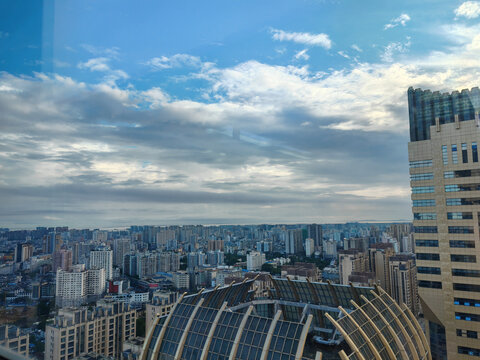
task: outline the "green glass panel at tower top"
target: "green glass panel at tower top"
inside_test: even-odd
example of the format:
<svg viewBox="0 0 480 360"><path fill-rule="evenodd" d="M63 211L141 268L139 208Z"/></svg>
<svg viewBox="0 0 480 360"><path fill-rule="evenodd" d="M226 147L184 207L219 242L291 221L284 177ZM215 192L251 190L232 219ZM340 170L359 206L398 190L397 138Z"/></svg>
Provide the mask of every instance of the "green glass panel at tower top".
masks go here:
<svg viewBox="0 0 480 360"><path fill-rule="evenodd" d="M456 115L458 115L458 121L464 121L473 120L477 117L480 110L480 91L478 87L475 87L470 90L454 91L450 93L431 92L430 90L414 89L411 86L408 90L408 100L410 128L410 141L430 140L430 126L435 125L437 117L440 125L455 122Z"/></svg>

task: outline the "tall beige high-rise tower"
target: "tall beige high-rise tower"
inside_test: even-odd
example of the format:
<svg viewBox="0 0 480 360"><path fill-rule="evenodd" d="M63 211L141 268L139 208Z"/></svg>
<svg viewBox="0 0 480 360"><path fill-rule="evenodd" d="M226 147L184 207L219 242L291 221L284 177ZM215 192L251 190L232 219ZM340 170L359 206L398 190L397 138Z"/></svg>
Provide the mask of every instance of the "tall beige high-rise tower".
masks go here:
<svg viewBox="0 0 480 360"><path fill-rule="evenodd" d="M477 146L480 142L480 90L476 88L448 93L433 92L410 88L408 94L410 129L409 158L414 220L415 244L420 302L424 313L427 333L434 359L472 359L480 356L480 247L479 234L480 206L480 166Z"/></svg>

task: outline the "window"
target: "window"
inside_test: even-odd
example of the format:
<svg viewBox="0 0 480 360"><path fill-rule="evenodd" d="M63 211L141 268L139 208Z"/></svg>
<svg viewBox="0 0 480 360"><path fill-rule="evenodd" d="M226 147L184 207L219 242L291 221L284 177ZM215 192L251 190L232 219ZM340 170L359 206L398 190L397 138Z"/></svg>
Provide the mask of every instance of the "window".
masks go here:
<svg viewBox="0 0 480 360"><path fill-rule="evenodd" d="M452 148L452 163L454 164L458 164L457 146L456 144L453 144L451 148Z"/></svg>
<svg viewBox="0 0 480 360"><path fill-rule="evenodd" d="M414 174L410 175L411 181L429 180L433 180L433 173L422 173L420 174Z"/></svg>
<svg viewBox="0 0 480 360"><path fill-rule="evenodd" d="M444 165L448 165L448 149L447 145L442 145L442 153L443 163Z"/></svg>
<svg viewBox="0 0 480 360"><path fill-rule="evenodd" d="M466 255L456 254L452 254L450 255L452 263L453 262L461 262L472 263L476 263L476 255Z"/></svg>
<svg viewBox="0 0 480 360"><path fill-rule="evenodd" d="M416 240L415 243L416 246L419 247L438 247L438 240Z"/></svg>
<svg viewBox="0 0 480 360"><path fill-rule="evenodd" d="M458 353L472 356L480 356L480 349L470 348L471 347L458 346Z"/></svg>
<svg viewBox="0 0 480 360"><path fill-rule="evenodd" d="M442 289L442 283L437 281L429 281L421 280L417 283L419 287L428 288L438 289Z"/></svg>
<svg viewBox="0 0 480 360"><path fill-rule="evenodd" d="M460 191L459 187L457 186L459 185L445 185L445 191L448 192L453 192Z"/></svg>
<svg viewBox="0 0 480 360"><path fill-rule="evenodd" d="M461 145L462 153L462 162L464 163L468 163L468 156L467 149L467 145L466 143L462 143Z"/></svg>
<svg viewBox="0 0 480 360"><path fill-rule="evenodd" d="M452 274L453 276L470 277L480 277L480 270L468 269L452 269Z"/></svg>
<svg viewBox="0 0 480 360"><path fill-rule="evenodd" d="M454 178L454 172L452 171L448 171L444 172L444 178L446 179L450 178Z"/></svg>
<svg viewBox="0 0 480 360"><path fill-rule="evenodd" d="M418 260L422 260L439 261L440 259L440 255L435 253L417 253L416 256Z"/></svg>
<svg viewBox="0 0 480 360"><path fill-rule="evenodd" d="M452 220L460 220L469 219L473 219L473 215L472 212L450 212L448 213L447 214L447 219Z"/></svg>
<svg viewBox="0 0 480 360"><path fill-rule="evenodd" d="M450 199L446 199L446 205L448 206L467 205L480 205L480 198L452 198Z"/></svg>
<svg viewBox="0 0 480 360"><path fill-rule="evenodd" d="M456 312L455 315L455 319L460 320L471 321L480 322L480 315L476 314L462 313Z"/></svg>
<svg viewBox="0 0 480 360"><path fill-rule="evenodd" d="M448 232L451 233L469 234L473 234L474 233L474 229L473 226L449 226L448 228Z"/></svg>
<svg viewBox="0 0 480 360"><path fill-rule="evenodd" d="M476 142L472 142L472 159L474 163L478 162L478 155L477 148L477 144Z"/></svg>
<svg viewBox="0 0 480 360"><path fill-rule="evenodd" d="M474 299L458 298L454 298L454 304L457 305L473 307L480 307L480 299Z"/></svg>
<svg viewBox="0 0 480 360"><path fill-rule="evenodd" d="M480 190L480 184L455 184L451 185L445 185L445 191L447 192L466 191L476 191Z"/></svg>
<svg viewBox="0 0 480 360"><path fill-rule="evenodd" d="M417 272L421 274L428 274L437 275L441 275L441 269L437 267L423 267L419 266L421 267L417 267Z"/></svg>
<svg viewBox="0 0 480 360"><path fill-rule="evenodd" d="M429 193L433 193L434 191L434 186L424 186L420 187L412 187L412 193L415 194Z"/></svg>
<svg viewBox="0 0 480 360"><path fill-rule="evenodd" d="M410 168L428 167L432 166L432 160L421 160L417 161L410 161Z"/></svg>
<svg viewBox="0 0 480 360"><path fill-rule="evenodd" d="M433 199L426 199L422 200L413 200L413 207L424 207L435 206L436 204L435 200Z"/></svg>
<svg viewBox="0 0 480 360"><path fill-rule="evenodd" d="M415 226L414 228L414 232L417 233L437 233L437 227L435 226Z"/></svg>
<svg viewBox="0 0 480 360"><path fill-rule="evenodd" d="M480 285L468 284L458 283L454 283L453 285L453 289L458 291L475 292L477 293L480 292Z"/></svg>
<svg viewBox="0 0 480 360"><path fill-rule="evenodd" d="M447 206L451 206L462 205L462 199L458 198L453 198L449 199L446 199L446 204Z"/></svg>
<svg viewBox="0 0 480 360"><path fill-rule="evenodd" d="M436 213L414 213L414 219L417 220L436 220L437 218Z"/></svg>
<svg viewBox="0 0 480 360"><path fill-rule="evenodd" d="M476 339L478 338L478 333L477 331L467 330L457 329L456 332L458 337L464 337Z"/></svg>
<svg viewBox="0 0 480 360"><path fill-rule="evenodd" d="M450 240L449 243L451 248L475 248L475 242L470 240Z"/></svg>

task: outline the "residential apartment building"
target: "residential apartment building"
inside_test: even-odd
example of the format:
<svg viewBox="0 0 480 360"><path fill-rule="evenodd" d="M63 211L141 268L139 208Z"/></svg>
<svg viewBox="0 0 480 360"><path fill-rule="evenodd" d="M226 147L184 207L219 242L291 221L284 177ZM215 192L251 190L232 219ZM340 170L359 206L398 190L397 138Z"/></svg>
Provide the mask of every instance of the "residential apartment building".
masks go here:
<svg viewBox="0 0 480 360"><path fill-rule="evenodd" d="M418 315L419 311L418 289L417 278L417 269L414 254L397 254L389 258L388 267L389 265L389 277L391 293L392 298L400 304L404 303L409 307L413 314Z"/></svg>
<svg viewBox="0 0 480 360"><path fill-rule="evenodd" d="M247 270L251 271L254 270L260 270L263 264L265 263L266 259L265 255L266 254L255 251L253 251L248 254L247 255Z"/></svg>
<svg viewBox="0 0 480 360"><path fill-rule="evenodd" d="M56 306L61 307L79 306L90 300L95 301L105 292L106 284L105 268L85 270L84 265L82 264L79 264L72 266L72 270L66 271L58 268L56 275L56 282L55 297Z"/></svg>
<svg viewBox="0 0 480 360"><path fill-rule="evenodd" d="M21 334L19 329L15 326L11 325L0 325L0 346L4 347L22 355L28 357L29 353L29 336L27 335Z"/></svg>
<svg viewBox="0 0 480 360"><path fill-rule="evenodd" d="M173 307L178 298L178 292L155 292L152 297L152 302L146 305L146 334L154 323L157 317L161 317L167 315Z"/></svg>
<svg viewBox="0 0 480 360"><path fill-rule="evenodd" d="M105 268L105 275L107 280L113 280L113 251L106 247L100 247L90 252L90 269L99 268Z"/></svg>
<svg viewBox="0 0 480 360"><path fill-rule="evenodd" d="M478 149L480 141L480 90L476 88L448 93L431 92L427 90L409 88L408 95L410 128L409 159L413 207L415 247L417 266L420 303L426 320L427 337L430 342L433 359L472 359L472 355L480 356L480 251L479 234L480 196L480 168Z"/></svg>
<svg viewBox="0 0 480 360"><path fill-rule="evenodd" d="M70 271L73 264L73 254L71 250L65 249L60 249L59 251L55 251L53 254L53 271L56 272L59 268L65 271Z"/></svg>
<svg viewBox="0 0 480 360"><path fill-rule="evenodd" d="M354 249L339 251L338 256L340 283L343 284L349 284L349 277L353 272L357 273L366 272L368 268L368 262L367 258L366 253Z"/></svg>
<svg viewBox="0 0 480 360"><path fill-rule="evenodd" d="M391 256L395 255L393 244L389 243L378 243L370 245L368 250L368 254L369 270L375 274L375 283L380 286L390 294L391 294L390 278L389 265L389 260Z"/></svg>
<svg viewBox="0 0 480 360"><path fill-rule="evenodd" d="M77 308L60 309L57 316L53 319L53 323L47 324L45 332L45 360L66 360L92 353L117 359L121 358L123 342L136 336L136 310L131 309L128 304L117 302L99 301L96 308L90 312L87 307Z"/></svg>

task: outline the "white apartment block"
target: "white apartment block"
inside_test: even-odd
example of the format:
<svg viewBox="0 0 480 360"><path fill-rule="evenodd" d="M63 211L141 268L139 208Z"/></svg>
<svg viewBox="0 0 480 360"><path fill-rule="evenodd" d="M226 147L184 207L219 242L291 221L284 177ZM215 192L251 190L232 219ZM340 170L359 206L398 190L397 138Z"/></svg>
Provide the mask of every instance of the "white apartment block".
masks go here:
<svg viewBox="0 0 480 360"><path fill-rule="evenodd" d="M105 248L100 248L90 252L90 269L99 268L104 268L106 273L106 280L113 280L113 251L109 249Z"/></svg>

